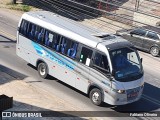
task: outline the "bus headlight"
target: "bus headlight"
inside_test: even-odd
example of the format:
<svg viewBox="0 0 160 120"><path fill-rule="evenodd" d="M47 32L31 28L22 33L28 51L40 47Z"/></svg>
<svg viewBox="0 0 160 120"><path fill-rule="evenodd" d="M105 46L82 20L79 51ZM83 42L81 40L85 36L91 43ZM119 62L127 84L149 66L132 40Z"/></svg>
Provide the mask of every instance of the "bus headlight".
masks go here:
<svg viewBox="0 0 160 120"><path fill-rule="evenodd" d="M113 91L120 94L124 94L125 92L125 90L121 90L113 89L111 90Z"/></svg>
<svg viewBox="0 0 160 120"><path fill-rule="evenodd" d="M122 94L126 93L125 92L125 90L117 90L117 93Z"/></svg>

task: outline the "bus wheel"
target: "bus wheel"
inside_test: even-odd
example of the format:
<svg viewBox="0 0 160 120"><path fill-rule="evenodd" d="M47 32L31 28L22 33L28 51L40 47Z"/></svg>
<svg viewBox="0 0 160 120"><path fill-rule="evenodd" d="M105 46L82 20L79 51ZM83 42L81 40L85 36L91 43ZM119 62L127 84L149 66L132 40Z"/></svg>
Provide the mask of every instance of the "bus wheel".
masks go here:
<svg viewBox="0 0 160 120"><path fill-rule="evenodd" d="M38 64L38 72L40 76L41 77L45 79L46 78L47 78L48 73L47 69L47 65L46 64L42 62L43 63Z"/></svg>
<svg viewBox="0 0 160 120"><path fill-rule="evenodd" d="M91 90L90 93L90 99L92 102L94 104L98 106L100 106L102 103L102 94L100 90L96 88L95 88Z"/></svg>

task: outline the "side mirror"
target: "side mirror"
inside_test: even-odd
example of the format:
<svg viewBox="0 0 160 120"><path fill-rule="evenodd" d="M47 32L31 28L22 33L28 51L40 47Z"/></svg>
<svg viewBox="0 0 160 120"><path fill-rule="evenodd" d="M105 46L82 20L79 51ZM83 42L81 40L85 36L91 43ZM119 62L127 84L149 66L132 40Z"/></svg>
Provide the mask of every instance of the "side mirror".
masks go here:
<svg viewBox="0 0 160 120"><path fill-rule="evenodd" d="M112 70L111 75L114 76L115 76L115 70Z"/></svg>
<svg viewBox="0 0 160 120"><path fill-rule="evenodd" d="M115 76L115 71L113 69L110 75L108 75L109 80L112 81L113 79L114 74Z"/></svg>
<svg viewBox="0 0 160 120"><path fill-rule="evenodd" d="M113 76L110 74L108 74L106 75L109 80L112 81L113 80Z"/></svg>

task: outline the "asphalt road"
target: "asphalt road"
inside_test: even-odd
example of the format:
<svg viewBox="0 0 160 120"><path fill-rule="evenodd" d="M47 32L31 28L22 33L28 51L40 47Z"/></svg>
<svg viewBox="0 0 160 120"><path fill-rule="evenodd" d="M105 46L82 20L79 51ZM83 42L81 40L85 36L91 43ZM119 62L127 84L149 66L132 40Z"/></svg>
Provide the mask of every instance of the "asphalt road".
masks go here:
<svg viewBox="0 0 160 120"><path fill-rule="evenodd" d="M160 113L160 58L154 58L148 54L143 52L140 52L140 56L143 57L143 63L145 74L145 86L143 95L142 99L137 102L128 105L118 106L111 106L107 104L103 104L103 106L101 107L96 106L91 103L87 96L73 88L59 81L52 77L48 79L43 79L39 77L37 72L35 68L20 58L16 55L16 44L12 39L8 39L10 34L15 36L16 32L16 27L18 23L16 19L14 19L11 15L10 17L5 14L0 12L0 16L4 19L0 19L0 30L6 31L4 32L8 34L7 36L0 35L0 65L2 65L9 68L17 71L25 76L25 81L37 86L41 87L49 92L54 94L58 97L67 100L65 101L71 103L76 106L81 110L84 111L104 111L102 112L97 112L98 115L103 116L124 116L129 113L134 111L137 112L144 112L159 111ZM138 117L132 117L130 118L126 118L129 119L141 119ZM106 111L113 111L111 112L104 112ZM152 117L149 117L149 119L153 119ZM114 119L119 119L117 118L111 118ZM159 118L154 118L154 119L158 119ZM18 79L19 75L17 75ZM94 113L89 113L92 114Z"/></svg>

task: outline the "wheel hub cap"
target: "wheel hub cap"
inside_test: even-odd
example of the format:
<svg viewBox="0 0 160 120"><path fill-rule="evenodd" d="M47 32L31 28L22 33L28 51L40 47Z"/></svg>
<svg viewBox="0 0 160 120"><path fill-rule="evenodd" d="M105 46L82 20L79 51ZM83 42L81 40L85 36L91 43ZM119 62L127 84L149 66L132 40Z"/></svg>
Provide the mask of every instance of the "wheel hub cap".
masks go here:
<svg viewBox="0 0 160 120"><path fill-rule="evenodd" d="M92 97L93 102L95 102L96 103L99 99L99 94L96 92L95 92Z"/></svg>
<svg viewBox="0 0 160 120"><path fill-rule="evenodd" d="M43 67L41 67L40 72L41 75L45 75L45 68Z"/></svg>

